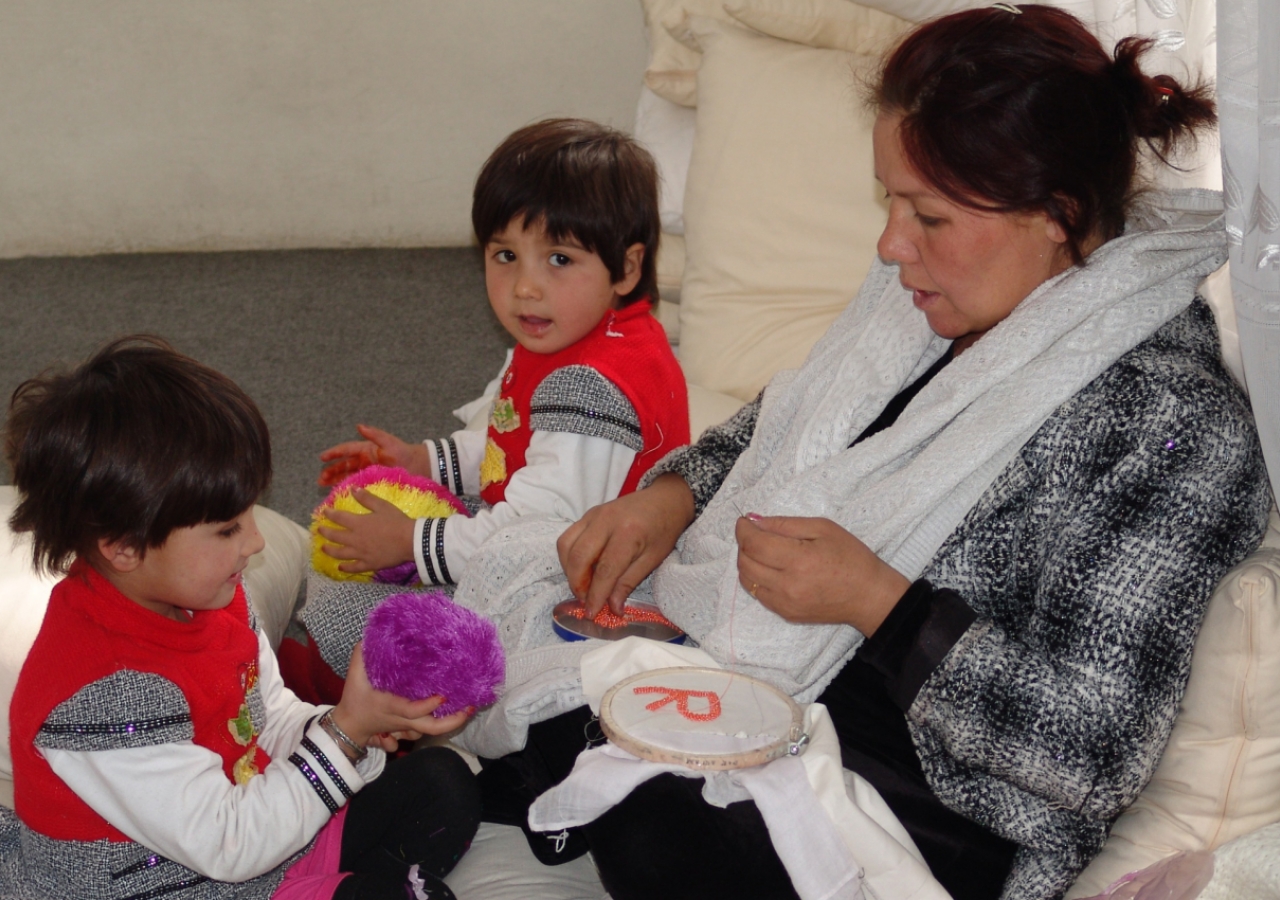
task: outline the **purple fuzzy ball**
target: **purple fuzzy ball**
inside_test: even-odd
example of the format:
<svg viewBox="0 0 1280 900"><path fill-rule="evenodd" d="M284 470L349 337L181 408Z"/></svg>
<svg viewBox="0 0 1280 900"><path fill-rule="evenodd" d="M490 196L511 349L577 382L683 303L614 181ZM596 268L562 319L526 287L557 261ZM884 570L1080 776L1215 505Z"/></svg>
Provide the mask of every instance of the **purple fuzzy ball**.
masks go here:
<svg viewBox="0 0 1280 900"><path fill-rule="evenodd" d="M504 679L504 656L494 623L456 604L442 592L397 594L387 598L369 615L364 632L363 659L369 682L377 689L415 700L441 694L447 699L432 714L439 718L467 708L491 705L496 699L495 689Z"/></svg>

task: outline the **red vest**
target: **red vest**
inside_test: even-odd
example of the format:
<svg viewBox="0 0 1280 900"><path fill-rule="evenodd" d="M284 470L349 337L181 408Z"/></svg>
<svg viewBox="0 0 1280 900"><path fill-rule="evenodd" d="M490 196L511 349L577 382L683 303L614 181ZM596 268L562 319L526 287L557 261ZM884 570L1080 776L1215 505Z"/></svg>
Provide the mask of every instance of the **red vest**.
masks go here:
<svg viewBox="0 0 1280 900"><path fill-rule="evenodd" d="M40 632L21 671L10 708L11 737L16 813L31 829L61 841L130 840L91 809L55 775L33 744L39 729L53 710L83 687L122 669L158 674L176 684L186 697L194 727L194 742L220 755L229 781L236 782L237 768L242 779L268 766L270 758L257 744L256 734L247 725L246 695L257 679L259 641L248 625L248 609L243 589L237 588L232 604L221 610L197 611L189 624L170 620L131 601L88 565L78 561L65 578L54 587Z"/></svg>
<svg viewBox="0 0 1280 900"><path fill-rule="evenodd" d="M537 354L517 345L511 363L503 377L489 425L486 459L481 472L482 498L493 505L503 500L510 477L524 465L531 435L529 424L531 399L536 388L555 370L572 365L590 366L614 384L630 400L639 420L643 445L632 464L620 493L632 492L643 475L669 451L690 442L687 386L661 325L651 313L650 302L642 300L610 313L586 337L553 354Z"/></svg>

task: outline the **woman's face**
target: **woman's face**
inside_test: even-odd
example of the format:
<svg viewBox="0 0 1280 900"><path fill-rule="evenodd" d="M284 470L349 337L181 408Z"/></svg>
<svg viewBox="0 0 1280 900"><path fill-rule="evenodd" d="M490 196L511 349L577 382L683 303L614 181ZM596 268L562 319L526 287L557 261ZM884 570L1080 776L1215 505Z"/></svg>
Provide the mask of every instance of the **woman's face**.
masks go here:
<svg viewBox="0 0 1280 900"><path fill-rule="evenodd" d="M1021 214L987 213L956 205L923 180L905 156L898 134L900 115L881 114L873 132L876 175L888 194L889 219L876 247L882 260L899 265L901 285L913 292L913 304L925 314L932 330L941 337L955 340L958 353L1006 317L1036 286L1070 266L1063 229L1043 213Z"/></svg>

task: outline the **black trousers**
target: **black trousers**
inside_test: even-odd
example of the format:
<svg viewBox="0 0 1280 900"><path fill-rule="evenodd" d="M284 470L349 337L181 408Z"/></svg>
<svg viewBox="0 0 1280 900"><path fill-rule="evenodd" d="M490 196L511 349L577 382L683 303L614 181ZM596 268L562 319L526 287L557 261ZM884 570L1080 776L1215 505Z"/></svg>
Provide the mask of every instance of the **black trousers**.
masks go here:
<svg viewBox="0 0 1280 900"><path fill-rule="evenodd" d="M562 857L590 850L606 888L615 900L705 900L726 896L741 900L781 900L797 896L769 838L764 822L753 803L734 803L723 809L708 805L700 795L702 780L663 774L641 785L616 807L580 829L572 841L531 835L530 844L543 861L554 861L554 843L563 846ZM944 806L927 784L902 714L887 696L880 675L854 657L818 700L828 707L840 738L844 766L869 779L910 833L936 878L956 900L993 900L999 896L1018 847ZM582 708L531 727L527 749L498 760L486 760L480 779L484 820L524 826L531 800L567 776L577 756L599 732L588 709Z"/></svg>
<svg viewBox="0 0 1280 900"><path fill-rule="evenodd" d="M341 869L354 874L341 881L334 900L402 900L413 893L406 893L407 878L413 865L431 897L445 900L454 897L440 879L451 870L468 847L479 825L481 804L477 780L461 757L449 749L438 747L419 750L389 762L382 775L350 799L342 836Z"/></svg>

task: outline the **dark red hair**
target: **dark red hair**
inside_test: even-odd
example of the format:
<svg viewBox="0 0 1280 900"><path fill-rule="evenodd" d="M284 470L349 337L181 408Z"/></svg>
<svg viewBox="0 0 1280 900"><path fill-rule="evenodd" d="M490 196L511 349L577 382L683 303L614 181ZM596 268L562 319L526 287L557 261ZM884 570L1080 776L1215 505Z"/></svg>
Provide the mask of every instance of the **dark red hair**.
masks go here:
<svg viewBox="0 0 1280 900"><path fill-rule="evenodd" d="M1139 143L1144 140L1166 164L1174 148L1217 119L1210 88L1201 83L1186 88L1167 75L1146 76L1138 65L1153 41L1132 36L1119 42L1113 57L1074 15L1050 6L1019 5L1016 13L997 7L968 10L925 23L909 34L891 53L872 87L871 103L881 114L902 115L899 131L904 153L921 176L950 200L970 208L1003 213L1043 212L1064 228L1073 262L1082 262L1085 243L1096 237L1106 241L1122 233L1127 210L1137 192L1135 182Z"/></svg>

